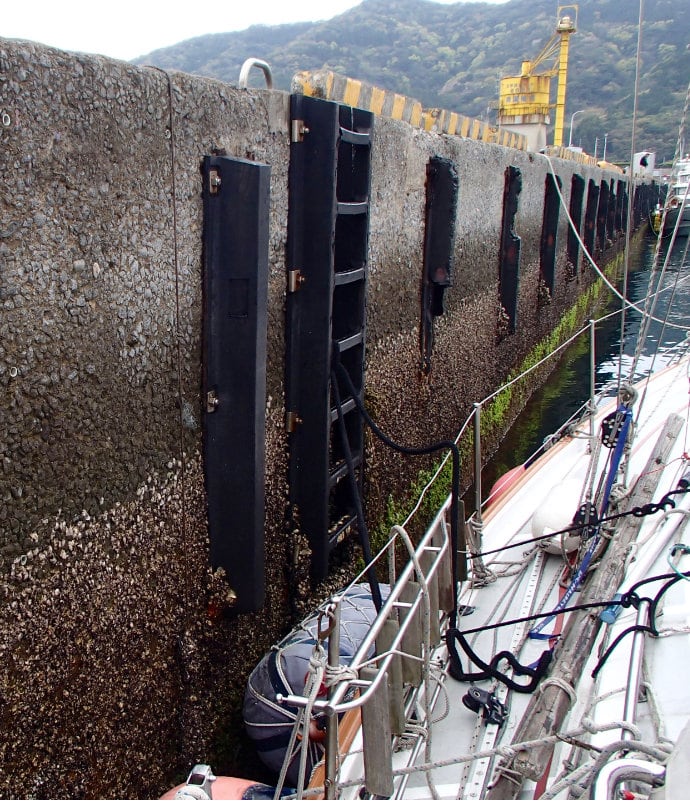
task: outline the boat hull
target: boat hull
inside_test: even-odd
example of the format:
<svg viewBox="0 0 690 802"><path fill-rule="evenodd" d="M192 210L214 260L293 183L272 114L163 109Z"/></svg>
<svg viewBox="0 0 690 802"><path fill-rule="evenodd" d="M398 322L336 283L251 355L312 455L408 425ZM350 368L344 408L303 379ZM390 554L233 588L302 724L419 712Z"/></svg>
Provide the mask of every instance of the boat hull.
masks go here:
<svg viewBox="0 0 690 802"><path fill-rule="evenodd" d="M664 227L663 234L670 237L675 230L677 236L687 236L690 232L690 195L688 191L688 183L690 179L690 158L685 157L679 160L675 165L669 190L664 207Z"/></svg>
<svg viewBox="0 0 690 802"><path fill-rule="evenodd" d="M676 206L667 206L664 225L664 235L671 236L675 230L677 236L688 236L690 233L690 203L685 203L682 207L679 202ZM680 216L680 222L677 221Z"/></svg>

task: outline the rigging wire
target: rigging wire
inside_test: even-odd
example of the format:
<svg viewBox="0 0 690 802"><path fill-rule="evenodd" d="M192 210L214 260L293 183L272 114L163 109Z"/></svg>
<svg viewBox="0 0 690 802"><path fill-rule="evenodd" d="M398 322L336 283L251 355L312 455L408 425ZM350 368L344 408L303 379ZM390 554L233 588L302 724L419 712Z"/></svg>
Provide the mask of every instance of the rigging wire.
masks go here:
<svg viewBox="0 0 690 802"><path fill-rule="evenodd" d="M636 142L637 118L641 57L642 28L644 0L640 0L639 7L635 75L633 97L633 109L631 129L631 146L629 163L630 167L631 188L634 192L634 176L632 175ZM624 268L622 296L627 299L630 243L632 224L633 202L632 196L628 201L627 208L627 222L625 234ZM622 377L622 365L624 353L625 337L626 307L622 302L621 309L619 359L619 370L618 374L619 390Z"/></svg>
<svg viewBox="0 0 690 802"><path fill-rule="evenodd" d="M560 200L562 208L575 237L579 244L585 257L589 262L595 272L610 290L627 308L636 310L642 316L647 316L645 310L633 302L625 298L621 293L611 282L599 267L587 249L567 207L564 197L556 179L555 169L549 156L545 153L541 153L548 163L549 168L554 178L554 185ZM690 333L690 326L673 323L668 323L669 327ZM650 320L663 324L665 322L650 315Z"/></svg>
<svg viewBox="0 0 690 802"><path fill-rule="evenodd" d="M661 250L662 238L666 217L667 208L665 205L656 245L652 268L649 279L649 287L647 297L645 301L645 310L649 309L649 315L643 317L629 374L631 381L637 366L641 355L644 342L648 334L655 309L658 298L658 292L664 280L678 232L684 209L689 200L688 192L690 188L690 182L686 187L660 274L655 282ZM662 338L667 327L673 303L680 281L680 271L677 271L662 326L657 343L657 347L652 355L652 361L638 408L636 421L640 417L646 396L647 387L653 371ZM680 123L673 168L674 170L678 160L682 154L682 144L684 140L684 134L685 122L690 102L690 82L687 88L683 113ZM687 238L680 264L685 264L690 238ZM622 359L623 337L621 333L621 357ZM651 305L647 303L649 299L653 299ZM657 292L652 292L655 285Z"/></svg>

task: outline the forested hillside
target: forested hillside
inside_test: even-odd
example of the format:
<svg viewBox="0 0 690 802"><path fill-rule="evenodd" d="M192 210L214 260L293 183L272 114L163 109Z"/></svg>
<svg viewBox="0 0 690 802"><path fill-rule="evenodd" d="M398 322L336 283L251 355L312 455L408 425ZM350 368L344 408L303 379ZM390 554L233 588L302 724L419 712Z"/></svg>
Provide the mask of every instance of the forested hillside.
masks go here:
<svg viewBox="0 0 690 802"><path fill-rule="evenodd" d="M289 89L291 76L298 71L325 68L412 96L426 107L438 106L494 122L499 77L519 73L522 60L534 58L555 31L557 5L556 0L513 0L501 6L478 2L443 5L425 0L365 0L358 6L326 22L275 26L254 26L242 32L220 33L191 39L141 58L136 61L212 77L236 84L242 62L251 55L271 63L277 88ZM637 57L639 4L633 0L579 0L578 31L571 39L569 76L566 107L566 127L574 111L584 110L575 119L572 143L601 156L606 137L608 160L628 161L630 153L635 71ZM657 151L657 161L673 159L690 73L690 15L683 0L655 0L645 4L641 44L641 76L638 100L636 148ZM552 100L555 96L555 78L552 82Z"/></svg>

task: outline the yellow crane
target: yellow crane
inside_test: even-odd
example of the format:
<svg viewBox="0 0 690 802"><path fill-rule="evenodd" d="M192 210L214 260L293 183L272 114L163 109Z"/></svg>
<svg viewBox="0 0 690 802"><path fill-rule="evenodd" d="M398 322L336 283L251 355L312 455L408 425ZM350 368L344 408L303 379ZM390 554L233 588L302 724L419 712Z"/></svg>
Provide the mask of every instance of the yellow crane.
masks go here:
<svg viewBox="0 0 690 802"><path fill-rule="evenodd" d="M550 122L550 110L555 107L554 146L562 146L563 137L569 44L569 38L576 30L578 5L558 5L556 31L533 61L523 61L520 76L503 77L500 82L498 114L498 126L519 131L527 136L533 150L539 150L546 145L546 127ZM551 78L556 75L558 79L556 102L552 104L550 98ZM538 68L551 63L549 68L537 73Z"/></svg>

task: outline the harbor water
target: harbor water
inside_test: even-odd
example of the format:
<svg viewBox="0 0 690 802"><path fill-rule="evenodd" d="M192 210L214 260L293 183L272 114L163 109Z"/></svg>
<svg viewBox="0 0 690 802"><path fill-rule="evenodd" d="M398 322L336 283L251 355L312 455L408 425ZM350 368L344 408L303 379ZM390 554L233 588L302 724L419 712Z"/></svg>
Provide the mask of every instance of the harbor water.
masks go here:
<svg viewBox="0 0 690 802"><path fill-rule="evenodd" d="M663 366L663 352L683 341L687 333L677 325L688 325L690 317L690 251L687 238L678 239L670 252L663 243L656 258L657 238L650 233L630 255L626 297L640 309L644 309L646 296L650 291L650 276L660 291L651 314L655 319L648 326L644 339L644 347L632 379L636 380L649 370ZM495 480L512 468L528 460L559 427L588 400L590 385L590 360L589 335L585 333L565 351L563 357L543 387L535 392L483 472L482 479L484 499ZM598 320L607 315L607 319L597 324L595 340L595 381L597 392L614 381L619 374L618 366L622 358L623 376L628 377L635 353L643 315L635 309L628 309L621 328L621 300L610 291L610 301L595 315ZM622 293L625 286L621 280L616 288ZM653 358L657 344L661 353Z"/></svg>

